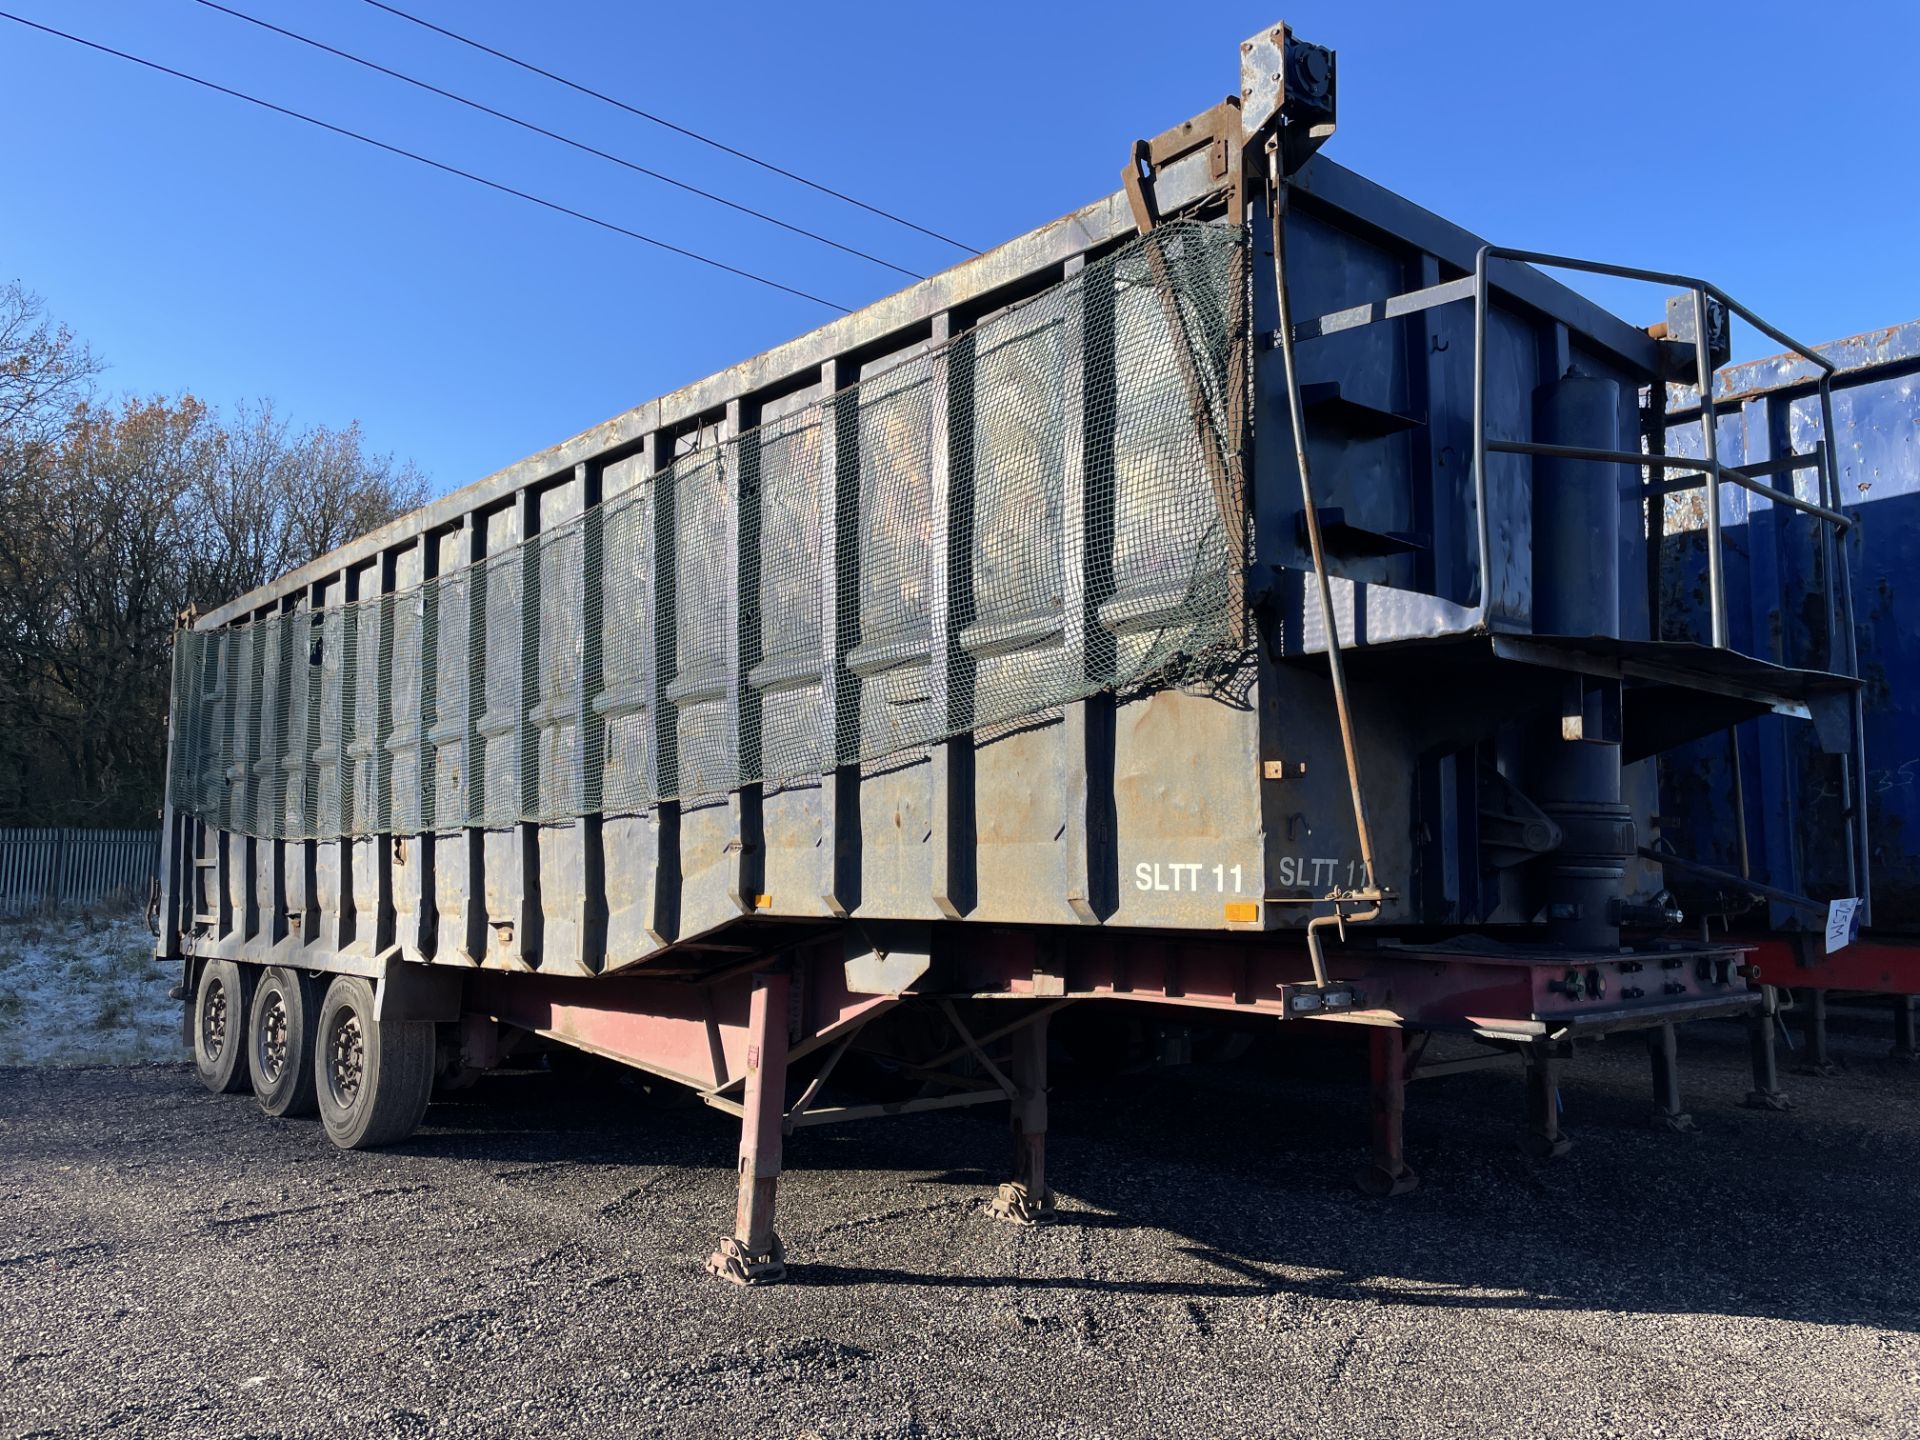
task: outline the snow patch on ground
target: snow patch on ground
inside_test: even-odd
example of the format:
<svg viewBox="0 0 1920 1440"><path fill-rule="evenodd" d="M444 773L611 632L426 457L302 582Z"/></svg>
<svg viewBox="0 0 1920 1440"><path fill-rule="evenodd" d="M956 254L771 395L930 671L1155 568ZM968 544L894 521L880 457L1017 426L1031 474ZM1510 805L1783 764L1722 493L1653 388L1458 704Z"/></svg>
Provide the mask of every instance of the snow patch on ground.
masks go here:
<svg viewBox="0 0 1920 1440"><path fill-rule="evenodd" d="M166 995L179 978L179 967L153 959L153 940L140 915L77 915L0 921L0 1066L52 1066L178 1062L187 1058L180 1041L180 1005Z"/></svg>

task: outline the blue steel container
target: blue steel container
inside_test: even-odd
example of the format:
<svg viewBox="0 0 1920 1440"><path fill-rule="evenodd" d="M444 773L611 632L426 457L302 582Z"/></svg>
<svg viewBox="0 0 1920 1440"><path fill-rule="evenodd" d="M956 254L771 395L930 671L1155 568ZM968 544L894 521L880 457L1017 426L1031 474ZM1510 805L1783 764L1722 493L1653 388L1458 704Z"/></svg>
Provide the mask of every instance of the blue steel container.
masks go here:
<svg viewBox="0 0 1920 1440"><path fill-rule="evenodd" d="M1832 382L1841 497L1856 525L1846 534L1864 698L1870 928L1881 935L1920 935L1920 326L1920 321L1873 331L1818 348L1839 369ZM1722 733L1671 752L1662 759L1661 836L1679 856L1738 871L1743 843L1753 879L1821 901L1846 895L1845 859L1833 838L1844 833L1844 800L1836 758L1821 753L1811 726L1767 715L1737 727L1737 744ZM1731 485L1722 487L1721 500L1731 644L1737 649L1787 664L1828 668L1817 523ZM1741 467L1814 447L1822 431L1813 367L1793 355L1728 368L1717 375L1716 395L1728 408L1716 434L1721 462ZM1660 568L1649 580L1666 639L1705 639L1708 623L1702 491L1668 496ZM1698 454L1700 432L1679 407L1693 398L1678 391L1667 447L1675 454ZM1812 928L1816 918L1800 908L1774 904L1767 920L1776 929ZM1796 495L1817 499L1813 470L1792 477Z"/></svg>

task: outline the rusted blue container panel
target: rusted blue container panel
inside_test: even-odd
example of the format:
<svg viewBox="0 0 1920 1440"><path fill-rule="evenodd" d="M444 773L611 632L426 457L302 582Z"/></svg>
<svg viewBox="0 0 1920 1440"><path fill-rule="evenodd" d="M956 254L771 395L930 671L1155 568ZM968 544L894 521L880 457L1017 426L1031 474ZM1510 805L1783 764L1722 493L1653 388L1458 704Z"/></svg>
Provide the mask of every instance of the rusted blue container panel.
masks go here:
<svg viewBox="0 0 1920 1440"><path fill-rule="evenodd" d="M1852 580L1863 699L1871 925L1882 934L1920 933L1920 599L1920 321L1869 332L1817 348L1838 368L1831 384L1841 499L1855 524L1844 540ZM1662 762L1662 834L1676 852L1728 870L1739 869L1743 843L1753 879L1822 901L1847 894L1840 846L1847 808L1836 761L1807 726L1769 715L1739 726L1737 743L1720 734L1671 753ZM1788 664L1827 665L1821 553L1814 521L1730 486L1722 495L1730 619L1735 647ZM1824 434L1813 367L1791 355L1725 369L1715 387L1728 409L1718 432L1721 461L1741 466L1812 448ZM1706 626L1704 514L1697 491L1669 498L1657 591L1663 631L1670 639L1704 638ZM1780 929L1812 928L1818 916L1774 903L1770 921ZM1698 454L1698 428L1682 423L1668 433L1673 453ZM1796 477L1796 492L1812 499L1812 471Z"/></svg>

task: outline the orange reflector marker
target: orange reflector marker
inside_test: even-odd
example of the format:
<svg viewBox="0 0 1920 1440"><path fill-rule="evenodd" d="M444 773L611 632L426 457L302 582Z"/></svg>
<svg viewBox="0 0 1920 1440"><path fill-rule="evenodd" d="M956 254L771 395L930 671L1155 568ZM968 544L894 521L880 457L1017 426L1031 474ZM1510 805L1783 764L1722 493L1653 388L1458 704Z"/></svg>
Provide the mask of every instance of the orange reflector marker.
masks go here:
<svg viewBox="0 0 1920 1440"><path fill-rule="evenodd" d="M1260 907L1258 901L1234 901L1225 903L1224 909L1225 919L1230 923L1256 923L1260 918Z"/></svg>
<svg viewBox="0 0 1920 1440"><path fill-rule="evenodd" d="M764 910L773 908L773 897L769 894L762 893L755 896L754 901L755 908Z"/></svg>

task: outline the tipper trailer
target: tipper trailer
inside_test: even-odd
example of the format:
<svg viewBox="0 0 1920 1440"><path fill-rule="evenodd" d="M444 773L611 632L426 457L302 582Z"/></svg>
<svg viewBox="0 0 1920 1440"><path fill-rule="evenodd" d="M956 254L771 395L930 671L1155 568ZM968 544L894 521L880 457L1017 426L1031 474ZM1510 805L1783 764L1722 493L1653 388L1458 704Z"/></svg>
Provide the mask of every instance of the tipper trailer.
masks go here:
<svg viewBox="0 0 1920 1440"><path fill-rule="evenodd" d="M820 1123L1008 1100L1017 1144L993 1213L1022 1222L1048 1218L1046 1034L1060 1008L1096 1003L1364 1033L1374 1086L1370 1187L1404 1190L1403 1095L1430 1032L1458 1032L1526 1065L1530 1142L1562 1150L1555 1072L1573 1038L1623 1029L1650 1033L1658 1120L1679 1126L1674 1023L1755 1009L1740 950L1689 930L1641 847L1655 835L1653 756L1762 712L1821 719L1821 735L1846 735L1856 681L1650 633L1645 580L1648 487L1769 487L1765 475L1641 454L1664 386L1711 372L1732 316L1761 323L1705 282L1496 249L1316 154L1335 128L1335 55L1273 26L1241 44L1238 94L1131 150L1121 192L462 490L189 623L178 635L163 870L161 954L185 961L190 1027L206 1084L254 1091L271 1114L317 1106L336 1144L391 1143L419 1122L431 1089L530 1043L572 1045L682 1083L742 1123L738 1220L709 1267L743 1283L784 1273L773 1208L785 1134ZM1543 264L1631 275L1684 291L1660 334L1629 325L1540 272ZM840 1082L863 1065L896 1087L870 1097Z"/></svg>

